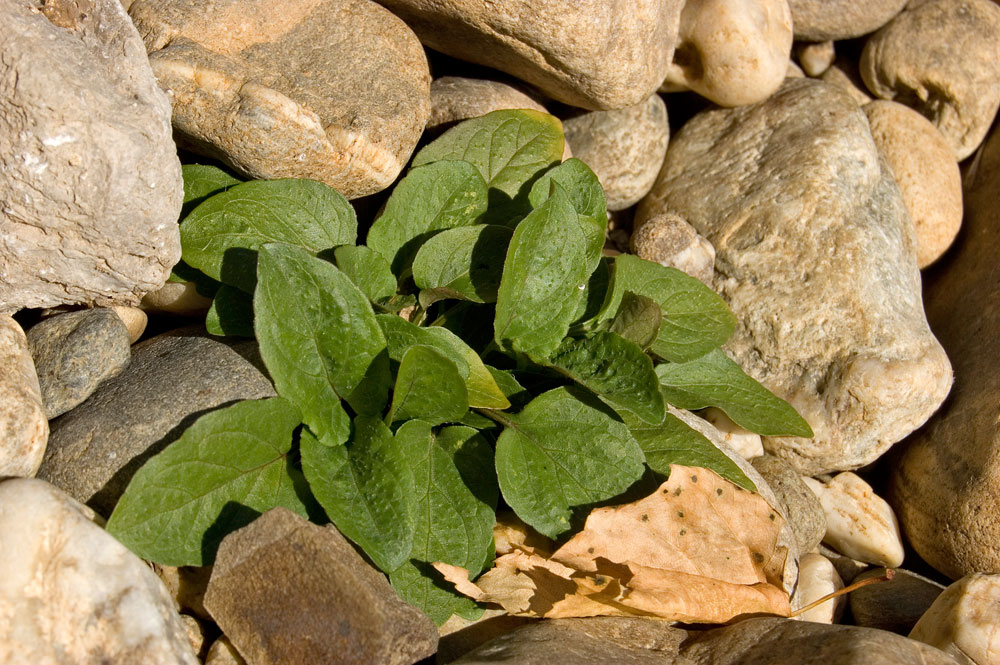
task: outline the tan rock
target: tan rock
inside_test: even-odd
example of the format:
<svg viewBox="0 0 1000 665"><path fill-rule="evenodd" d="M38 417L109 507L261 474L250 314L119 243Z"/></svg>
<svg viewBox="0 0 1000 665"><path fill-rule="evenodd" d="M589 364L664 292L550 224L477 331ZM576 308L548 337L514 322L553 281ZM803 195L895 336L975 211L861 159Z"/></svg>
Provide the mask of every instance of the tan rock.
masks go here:
<svg viewBox="0 0 1000 665"><path fill-rule="evenodd" d="M149 312L173 314L183 316L203 316L211 306L212 300L200 294L194 282L168 282L160 288L145 295L141 302L141 307L144 311Z"/></svg>
<svg viewBox="0 0 1000 665"><path fill-rule="evenodd" d="M847 92L859 105L864 105L872 101L872 97L868 93L855 64L839 57L819 78L825 82L840 88Z"/></svg>
<svg viewBox="0 0 1000 665"><path fill-rule="evenodd" d="M631 234L630 243L631 251L641 258L681 270L709 285L714 274L715 250L711 243L688 223L675 214L664 213L648 219Z"/></svg>
<svg viewBox="0 0 1000 665"><path fill-rule="evenodd" d="M198 618L205 620L213 619L204 606L204 597L211 574L211 566L196 567L192 566L177 567L160 565L153 563L153 569L164 584L179 611L191 614Z"/></svg>
<svg viewBox="0 0 1000 665"><path fill-rule="evenodd" d="M814 553L806 553L800 559L799 582L791 602L792 610L798 610L844 587L844 584L832 563L824 556ZM838 623L847 601L843 595L824 602L794 617L798 620L826 624Z"/></svg>
<svg viewBox="0 0 1000 665"><path fill-rule="evenodd" d="M246 662L232 644L225 636L222 636L214 642L207 652L205 660L205 665L247 665Z"/></svg>
<svg viewBox="0 0 1000 665"><path fill-rule="evenodd" d="M753 459L751 463L766 481L782 504L783 512L795 536L799 551L804 553L814 550L824 537L826 530L826 517L821 504L815 495L805 484L801 476L789 465L781 459L769 454L765 454Z"/></svg>
<svg viewBox="0 0 1000 665"><path fill-rule="evenodd" d="M547 109L534 99L515 87L499 81L451 76L445 76L433 80L430 87L431 112L426 124L426 129L444 128L459 121L484 115L493 111L509 109L529 109L546 113Z"/></svg>
<svg viewBox="0 0 1000 665"><path fill-rule="evenodd" d="M291 177L318 179L351 198L372 194L391 185L409 159L430 112L430 76L424 51L414 34L395 16L370 0L218 0L208 5L200 0L134 0L129 12L144 40L156 78L172 97L174 126L189 149L221 159L249 177L269 179Z"/></svg>
<svg viewBox="0 0 1000 665"><path fill-rule="evenodd" d="M144 310L136 307L119 306L110 307L125 325L129 333L129 339L132 344L138 341L145 329L148 322L148 318Z"/></svg>
<svg viewBox="0 0 1000 665"><path fill-rule="evenodd" d="M819 77L832 65L835 59L835 47L832 41L811 43L800 43L796 48L796 53L803 70L805 74L811 77Z"/></svg>
<svg viewBox="0 0 1000 665"><path fill-rule="evenodd" d="M960 172L952 150L940 132L925 118L909 107L890 101L878 100L865 105L863 109L868 119L873 138L889 164L900 187L905 205L914 225L918 266L923 269L939 258L951 245L959 230L963 214Z"/></svg>
<svg viewBox="0 0 1000 665"><path fill-rule="evenodd" d="M0 314L0 367L5 368L0 375L0 476L34 476L44 457L49 431L37 375L25 334L18 323L10 315Z"/></svg>
<svg viewBox="0 0 1000 665"><path fill-rule="evenodd" d="M792 60L789 60L787 70L785 76L787 78L801 78L805 77L805 73L799 65Z"/></svg>
<svg viewBox="0 0 1000 665"><path fill-rule="evenodd" d="M914 108L930 120L943 133L959 161L972 154L986 135L1000 104L1000 6L990 0L930 0L909 7L869 39L863 51L860 66L861 75L870 90L880 98L898 101Z"/></svg>
<svg viewBox="0 0 1000 665"><path fill-rule="evenodd" d="M1000 632L997 621L1000 616L1000 574L972 574L964 577L944 590L918 621L909 634L910 638L931 645L951 655L963 665L997 665L1000 661Z"/></svg>
<svg viewBox="0 0 1000 665"><path fill-rule="evenodd" d="M207 626L193 616L182 613L179 617L184 631L192 650L196 654L201 653L205 644Z"/></svg>
<svg viewBox="0 0 1000 665"><path fill-rule="evenodd" d="M859 2L855 0L788 0L791 9L796 40L819 41L849 39L873 32L887 23L904 8L908 0L880 0L876 2Z"/></svg>
<svg viewBox="0 0 1000 665"><path fill-rule="evenodd" d="M713 425L722 435L725 441L745 459L750 460L762 456L764 452L760 435L745 429L737 424L723 411L715 407L710 407L701 412L701 416Z"/></svg>

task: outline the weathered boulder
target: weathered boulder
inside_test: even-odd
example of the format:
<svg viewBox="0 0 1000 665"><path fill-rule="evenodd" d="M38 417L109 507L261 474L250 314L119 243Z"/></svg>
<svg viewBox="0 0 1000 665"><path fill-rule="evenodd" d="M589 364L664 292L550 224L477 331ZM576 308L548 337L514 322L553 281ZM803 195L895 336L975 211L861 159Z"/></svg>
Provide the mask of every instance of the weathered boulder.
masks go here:
<svg viewBox="0 0 1000 665"><path fill-rule="evenodd" d="M42 2L4 2L0 9L0 142L0 312L73 303L135 304L144 292L161 286L181 254L177 221L183 196L180 165L170 133L170 104L153 77L141 41L118 0L46 0Z"/></svg>
<svg viewBox="0 0 1000 665"><path fill-rule="evenodd" d="M0 367L5 368L0 374L0 476L34 476L42 462L49 433L49 425L45 412L38 379L25 334L18 323L10 315L0 314Z"/></svg>
<svg viewBox="0 0 1000 665"><path fill-rule="evenodd" d="M875 31L887 23L903 9L908 0L881 0L877 2L859 2L855 0L787 0L791 10L796 40L811 41L822 41L848 39L861 36Z"/></svg>
<svg viewBox="0 0 1000 665"><path fill-rule="evenodd" d="M454 76L445 76L432 80L430 87L431 110L425 129L446 129L449 125L467 119L484 115L493 111L509 109L529 109L546 113L547 109L537 101L512 85L498 81Z"/></svg>
<svg viewBox="0 0 1000 665"><path fill-rule="evenodd" d="M656 185L637 210L636 226L664 212L674 212L694 226L716 249L714 286L737 316L738 326L725 349L752 376L790 402L811 425L815 438L765 437L764 447L806 475L863 466L922 424L943 401L952 382L948 357L929 330L923 311L913 231L896 182L872 140L865 115L845 91L814 79L790 79L766 102L740 108L704 111L688 121L673 139Z"/></svg>

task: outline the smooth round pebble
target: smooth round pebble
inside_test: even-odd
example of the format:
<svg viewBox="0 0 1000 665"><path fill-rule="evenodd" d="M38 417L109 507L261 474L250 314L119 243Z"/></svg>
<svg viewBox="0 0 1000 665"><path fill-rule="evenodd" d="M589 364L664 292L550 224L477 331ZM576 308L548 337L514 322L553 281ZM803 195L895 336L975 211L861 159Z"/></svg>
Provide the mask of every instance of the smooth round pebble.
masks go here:
<svg viewBox="0 0 1000 665"><path fill-rule="evenodd" d="M856 625L884 630L906 635L946 587L937 582L903 569L894 569L892 580L884 580L860 587L851 593L849 599L852 616ZM885 576L886 568L876 568L860 573L854 581Z"/></svg>
<svg viewBox="0 0 1000 665"><path fill-rule="evenodd" d="M805 553L799 560L799 578L798 585L792 599L792 610L800 609L844 587L844 584L832 563L825 557L816 553ZM847 599L840 596L824 602L794 617L799 620L828 624L837 623L842 615Z"/></svg>
<svg viewBox="0 0 1000 665"><path fill-rule="evenodd" d="M710 285L714 274L715 249L709 240L700 234L687 222L676 214L666 213L656 215L647 220L634 231L630 240L631 250L641 258L678 269Z"/></svg>

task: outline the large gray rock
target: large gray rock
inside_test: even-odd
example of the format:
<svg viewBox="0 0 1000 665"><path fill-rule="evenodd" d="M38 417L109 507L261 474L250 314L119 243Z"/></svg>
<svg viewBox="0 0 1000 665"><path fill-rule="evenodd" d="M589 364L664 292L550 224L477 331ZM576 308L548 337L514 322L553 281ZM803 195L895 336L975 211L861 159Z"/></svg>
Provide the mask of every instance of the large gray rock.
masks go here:
<svg viewBox="0 0 1000 665"><path fill-rule="evenodd" d="M179 617L163 585L147 565L92 521L94 513L42 480L12 479L0 483L0 571L0 662L13 664L52 665L194 665L198 662L190 646Z"/></svg>
<svg viewBox="0 0 1000 665"><path fill-rule="evenodd" d="M424 51L415 35L399 19L370 0L217 0L207 4L202 0L135 0L128 10L144 40L156 78L172 94L173 122L188 148L221 159L249 177L270 179L292 177L321 180L351 199L378 192L393 182L409 159L428 117L430 75Z"/></svg>
<svg viewBox="0 0 1000 665"><path fill-rule="evenodd" d="M178 438L189 425L201 415L217 407L245 399L257 399L275 395L271 383L254 363L259 362L254 341L241 341L230 344L189 331L178 331L149 339L136 345L129 367L113 379L102 384L83 405L51 422L50 441L38 475L105 516L109 515L131 478L147 459Z"/></svg>
<svg viewBox="0 0 1000 665"><path fill-rule="evenodd" d="M887 23L903 9L908 0L880 0L876 2L859 2L855 0L788 0L792 15L795 38L799 40L816 42L854 38L873 32Z"/></svg>
<svg viewBox="0 0 1000 665"><path fill-rule="evenodd" d="M435 653L438 633L430 618L399 598L383 575L366 563L333 526L317 526L283 508L274 508L245 527L225 537L220 546L204 603L223 631L248 662L273 664L336 663L346 665L409 665Z"/></svg>
<svg viewBox="0 0 1000 665"><path fill-rule="evenodd" d="M117 0L47 0L43 2L0 2L0 145L0 312L70 303L136 304L143 293L161 286L181 254L177 222L183 196L180 166L171 136L169 102L154 80L140 38Z"/></svg>
<svg viewBox="0 0 1000 665"><path fill-rule="evenodd" d="M658 181L637 211L636 226L667 211L680 215L716 248L714 287L727 301L740 322L725 349L749 374L791 403L813 427L815 438L766 437L763 446L807 476L866 465L925 421L946 397L952 378L947 356L930 331L923 312L913 230L893 176L873 142L864 113L844 90L811 79L790 79L766 102L735 109L705 111L691 119L673 139Z"/></svg>
<svg viewBox="0 0 1000 665"><path fill-rule="evenodd" d="M0 367L5 368L0 374L0 476L34 476L42 461L49 433L49 425L45 412L38 379L25 334L18 323L10 315L0 314Z"/></svg>

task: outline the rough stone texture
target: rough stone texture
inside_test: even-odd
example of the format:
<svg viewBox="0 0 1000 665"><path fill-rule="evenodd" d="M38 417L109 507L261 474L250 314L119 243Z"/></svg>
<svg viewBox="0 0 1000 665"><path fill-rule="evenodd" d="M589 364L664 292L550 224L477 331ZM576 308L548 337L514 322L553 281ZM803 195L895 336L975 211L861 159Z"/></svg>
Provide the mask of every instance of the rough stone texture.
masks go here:
<svg viewBox="0 0 1000 665"><path fill-rule="evenodd" d="M438 639L436 627L427 616L398 597L382 574L372 568L332 526L319 527L283 508L272 509L247 526L227 536L220 545L204 604L239 652L251 663L288 664L319 663L409 665L435 653Z"/></svg>
<svg viewBox="0 0 1000 665"><path fill-rule="evenodd" d="M84 404L52 422L49 443L38 476L51 482L104 516L108 516L133 475L147 459L178 438L193 421L212 409L244 399L256 399L275 395L271 383L253 363L259 362L255 342L243 341L228 344L188 330L158 336L135 345L130 366L115 378L101 385Z"/></svg>
<svg viewBox="0 0 1000 665"><path fill-rule="evenodd" d="M885 580L861 587L850 593L849 597L852 616L856 625L884 630L906 635L945 588L936 582L906 570L896 569L892 580ZM859 574L855 581L884 576L886 568L877 568Z"/></svg>
<svg viewBox="0 0 1000 665"><path fill-rule="evenodd" d="M960 228L963 213L960 171L953 152L941 133L925 118L911 108L895 102L880 100L864 105L863 109L868 119L873 138L889 165L900 187L904 202L915 229L918 267L924 268L939 258L952 243Z"/></svg>
<svg viewBox="0 0 1000 665"><path fill-rule="evenodd" d="M845 91L812 79L788 79L777 93L765 102L737 109L707 110L690 119L673 139L657 183L636 211L636 227L666 210L678 214L711 242L716 250L714 287L727 301L740 323L725 348L749 374L792 404L812 426L815 438L765 437L764 448L785 459L806 476L868 464L926 420L945 398L951 383L951 369L943 350L929 330L923 311L913 232L898 186L872 140L865 115Z"/></svg>
<svg viewBox="0 0 1000 665"><path fill-rule="evenodd" d="M484 115L492 111L510 109L529 109L547 113L546 108L525 93L510 85L499 81L452 76L445 76L432 81L430 88L431 112L426 124L426 129L444 128L451 124L467 119Z"/></svg>
<svg viewBox="0 0 1000 665"><path fill-rule="evenodd" d="M860 105L864 105L872 101L872 97L869 95L855 63L845 58L837 58L833 64L819 78L827 83L841 88L845 91Z"/></svg>
<svg viewBox="0 0 1000 665"><path fill-rule="evenodd" d="M134 304L144 292L161 286L181 254L177 221L183 196L180 166L171 136L169 103L153 78L140 40L118 0L33 0L29 2L6 1L0 5L0 151L0 312L70 303Z"/></svg>
<svg viewBox="0 0 1000 665"><path fill-rule="evenodd" d="M768 483L785 509L784 513L794 533L800 552L810 552L821 542L826 531L826 517L822 506L816 496L803 481L800 475L786 462L772 455L766 454L751 461L754 467Z"/></svg>
<svg viewBox="0 0 1000 665"><path fill-rule="evenodd" d="M957 661L966 665L994 665L1000 662L1000 630L997 620L1000 615L1000 575L982 574L970 574L954 583L942 592L915 625L909 637L936 647L953 656Z"/></svg>
<svg viewBox="0 0 1000 665"><path fill-rule="evenodd" d="M666 105L658 94L653 94L638 104L618 110L590 112L563 120L565 136L573 155L586 163L597 175L605 192L608 209L613 211L622 210L635 204L652 188L666 153L669 133Z"/></svg>
<svg viewBox="0 0 1000 665"><path fill-rule="evenodd" d="M179 618L190 646L193 653L200 654L203 650L205 645L207 626L193 616L185 614L180 614Z"/></svg>
<svg viewBox="0 0 1000 665"><path fill-rule="evenodd" d="M686 636L685 631L670 626L668 622L655 619L612 617L596 617L580 619L558 619L532 623L494 639L456 661L454 665L484 665L498 663L509 663L519 665L551 665L555 663L571 663L577 665L692 665L691 661L678 655L679 646Z"/></svg>
<svg viewBox="0 0 1000 665"><path fill-rule="evenodd" d="M995 255L1000 239L1000 132L993 132L976 167L969 171L966 191L964 229L952 251L947 254L926 281L925 296L928 317L954 364L957 381L951 398L923 429L911 437L892 467L888 498L895 508L908 541L923 559L953 580L973 572L1000 573L1000 438L1000 372L996 372L995 361L1000 355L1000 263Z"/></svg>
<svg viewBox="0 0 1000 665"><path fill-rule="evenodd" d="M155 76L172 95L174 128L185 138L185 147L219 159L252 178L310 178L324 182L351 199L378 192L393 182L409 159L430 112L430 77L426 56L417 38L398 18L369 0L174 0L134 0L129 12L144 40Z"/></svg>
<svg viewBox="0 0 1000 665"><path fill-rule="evenodd" d="M443 665L453 661L485 643L528 623L535 623L534 619L509 615L505 610L493 607L485 609L482 616L476 620L468 620L454 614L438 628L439 637L438 648L435 658L437 665Z"/></svg>
<svg viewBox="0 0 1000 665"><path fill-rule="evenodd" d="M116 313L110 309L97 308L56 315L40 322L27 331L28 346L34 361L47 418L52 419L74 408L90 396L100 383L117 375L128 365L130 358L129 331Z"/></svg>
<svg viewBox="0 0 1000 665"><path fill-rule="evenodd" d="M836 55L834 43L829 41L814 43L801 43L796 46L797 56L805 74L811 77L819 77L833 64Z"/></svg>
<svg viewBox="0 0 1000 665"><path fill-rule="evenodd" d="M153 572L139 559L92 521L94 513L47 483L34 479L11 479L0 483L0 531L3 535L0 560L0 662L14 664L53 665L195 665L197 661L167 592Z"/></svg>
<svg viewBox="0 0 1000 665"><path fill-rule="evenodd" d="M494 0L486 4L477 0L379 0L381 4L404 19L427 46L457 58L498 69L534 85L553 98L574 106L594 110L621 108L640 102L656 90L665 77L674 53L682 0L534 0Z"/></svg>
<svg viewBox="0 0 1000 665"><path fill-rule="evenodd" d="M1000 6L990 0L930 0L922 3L913 3L867 42L861 57L860 70L866 85L879 98L898 101L914 108L929 119L943 133L959 161L970 155L982 142L1000 105Z"/></svg>
<svg viewBox="0 0 1000 665"><path fill-rule="evenodd" d="M655 215L632 232L629 243L632 251L641 258L681 270L705 283L710 285L714 274L715 249L710 242L685 221L676 215L669 213Z"/></svg>
<svg viewBox="0 0 1000 665"><path fill-rule="evenodd" d="M819 42L830 40L838 40L858 37L875 31L887 23L903 9L908 0L880 0L876 2L859 2L855 0L788 0L792 15L796 40Z"/></svg>
<svg viewBox="0 0 1000 665"><path fill-rule="evenodd" d="M34 476L42 462L49 433L49 425L45 413L38 379L25 334L18 323L10 315L0 314L0 367L5 368L0 374L0 476Z"/></svg>
<svg viewBox="0 0 1000 665"><path fill-rule="evenodd" d="M173 599L179 611L189 613L201 619L212 620L211 616L204 606L204 597L212 570L211 566L185 566L181 567L165 566L154 563L153 569L159 577Z"/></svg>
<svg viewBox="0 0 1000 665"><path fill-rule="evenodd" d="M844 587L844 584L831 561L820 554L806 552L800 559L800 567L799 582L791 601L792 610L798 610ZM847 599L843 596L826 601L796 616L796 620L827 624L838 623L845 607Z"/></svg>
<svg viewBox="0 0 1000 665"><path fill-rule="evenodd" d="M693 639L682 646L681 654L691 659L698 665L857 665L861 663L868 665L955 665L956 661L948 655L928 645L887 632L867 628L796 621L782 618L753 618L730 626L699 632L691 631Z"/></svg>

